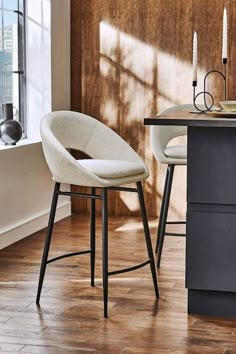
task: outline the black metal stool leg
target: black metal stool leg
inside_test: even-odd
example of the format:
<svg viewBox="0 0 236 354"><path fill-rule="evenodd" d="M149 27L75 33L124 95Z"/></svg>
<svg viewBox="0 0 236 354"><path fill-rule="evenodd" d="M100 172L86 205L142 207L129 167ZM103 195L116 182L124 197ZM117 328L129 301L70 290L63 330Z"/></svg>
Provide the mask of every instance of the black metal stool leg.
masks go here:
<svg viewBox="0 0 236 354"><path fill-rule="evenodd" d="M91 199L90 210L90 244L91 252L90 257L91 275L91 286L94 286L94 282L95 266L95 253L96 249L95 238L95 199ZM93 186L91 189L91 194L95 195L96 191L96 190Z"/></svg>
<svg viewBox="0 0 236 354"><path fill-rule="evenodd" d="M108 316L108 221L107 200L107 188L103 188L102 193L102 248L103 268L103 291L104 311L104 317L107 318Z"/></svg>
<svg viewBox="0 0 236 354"><path fill-rule="evenodd" d="M164 187L162 200L161 205L160 215L159 220L157 234L156 242L155 253L157 253L159 248L160 242L160 235L161 225L163 220L164 204L165 204L166 192L168 180L169 172L169 168L167 167L165 182Z"/></svg>
<svg viewBox="0 0 236 354"><path fill-rule="evenodd" d="M58 198L58 194L60 186L60 183L55 183L54 191L52 201L49 219L46 236L44 249L41 264L41 266L39 278L38 288L36 300L36 304L39 304L41 293L47 263L51 239L53 228L56 210Z"/></svg>
<svg viewBox="0 0 236 354"><path fill-rule="evenodd" d="M158 258L157 263L158 269L160 266L161 258L164 240L165 234L166 224L168 213L169 204L171 191L172 184L173 178L174 169L175 165L168 165L169 172L168 177L166 193L164 201L163 214L160 232L160 237L158 253Z"/></svg>
<svg viewBox="0 0 236 354"><path fill-rule="evenodd" d="M155 265L154 257L153 253L152 246L149 229L146 212L145 204L143 194L142 186L141 182L137 182L137 187L139 199L141 214L143 222L144 231L147 249L148 254L150 261L150 265L153 281L156 297L159 298L159 293L157 279Z"/></svg>

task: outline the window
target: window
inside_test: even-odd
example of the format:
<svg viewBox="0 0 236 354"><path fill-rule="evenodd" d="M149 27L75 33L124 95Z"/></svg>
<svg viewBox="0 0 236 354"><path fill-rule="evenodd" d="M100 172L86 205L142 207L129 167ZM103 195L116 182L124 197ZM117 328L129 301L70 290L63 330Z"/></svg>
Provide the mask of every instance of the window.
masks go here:
<svg viewBox="0 0 236 354"><path fill-rule="evenodd" d="M24 17L25 9L25 0L0 0L0 113L2 103L13 103L16 109L16 114L15 119L19 120L25 131L25 53L25 21Z"/></svg>

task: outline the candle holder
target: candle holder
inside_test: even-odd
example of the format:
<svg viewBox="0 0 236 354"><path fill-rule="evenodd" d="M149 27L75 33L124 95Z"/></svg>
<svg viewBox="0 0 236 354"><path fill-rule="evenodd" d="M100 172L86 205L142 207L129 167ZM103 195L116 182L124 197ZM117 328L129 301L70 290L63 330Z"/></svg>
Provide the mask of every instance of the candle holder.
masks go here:
<svg viewBox="0 0 236 354"><path fill-rule="evenodd" d="M206 90L206 81L208 76L213 73L217 73L221 75L222 78L224 83L224 98L226 101L226 93L227 95L226 88L226 74L227 58L223 58L223 72L216 70L212 70L208 72L207 73L204 78L204 90L196 94L196 91L197 81L193 81L192 83L193 89L193 104L197 111L202 112L212 111L212 107L214 106L214 98L212 94ZM197 106L196 99L201 95L205 96L204 97L204 101L205 109L202 109ZM209 106L207 103L207 96L211 98L211 103Z"/></svg>

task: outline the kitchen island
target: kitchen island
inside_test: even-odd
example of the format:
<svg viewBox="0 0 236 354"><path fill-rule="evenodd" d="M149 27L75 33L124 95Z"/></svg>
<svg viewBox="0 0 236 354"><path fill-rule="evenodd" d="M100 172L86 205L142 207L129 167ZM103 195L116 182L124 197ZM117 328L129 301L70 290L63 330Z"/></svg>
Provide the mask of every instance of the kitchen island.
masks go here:
<svg viewBox="0 0 236 354"><path fill-rule="evenodd" d="M188 136L187 149L188 153L187 174L187 207L186 230L186 286L188 290L188 313L224 317L236 317L236 113L226 117L222 112L216 117L206 113L193 113L186 109L168 112L154 117L144 119L144 125L167 125L188 126Z"/></svg>

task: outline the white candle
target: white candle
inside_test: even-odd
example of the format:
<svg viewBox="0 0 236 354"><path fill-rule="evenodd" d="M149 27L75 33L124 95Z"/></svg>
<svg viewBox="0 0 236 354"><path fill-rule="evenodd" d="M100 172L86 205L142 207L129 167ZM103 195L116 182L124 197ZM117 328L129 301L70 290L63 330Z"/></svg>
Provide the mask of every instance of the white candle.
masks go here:
<svg viewBox="0 0 236 354"><path fill-rule="evenodd" d="M194 31L193 40L193 81L197 81L197 35L196 31Z"/></svg>
<svg viewBox="0 0 236 354"><path fill-rule="evenodd" d="M222 59L227 58L227 12L226 8L224 8L223 17L223 33L222 50Z"/></svg>

